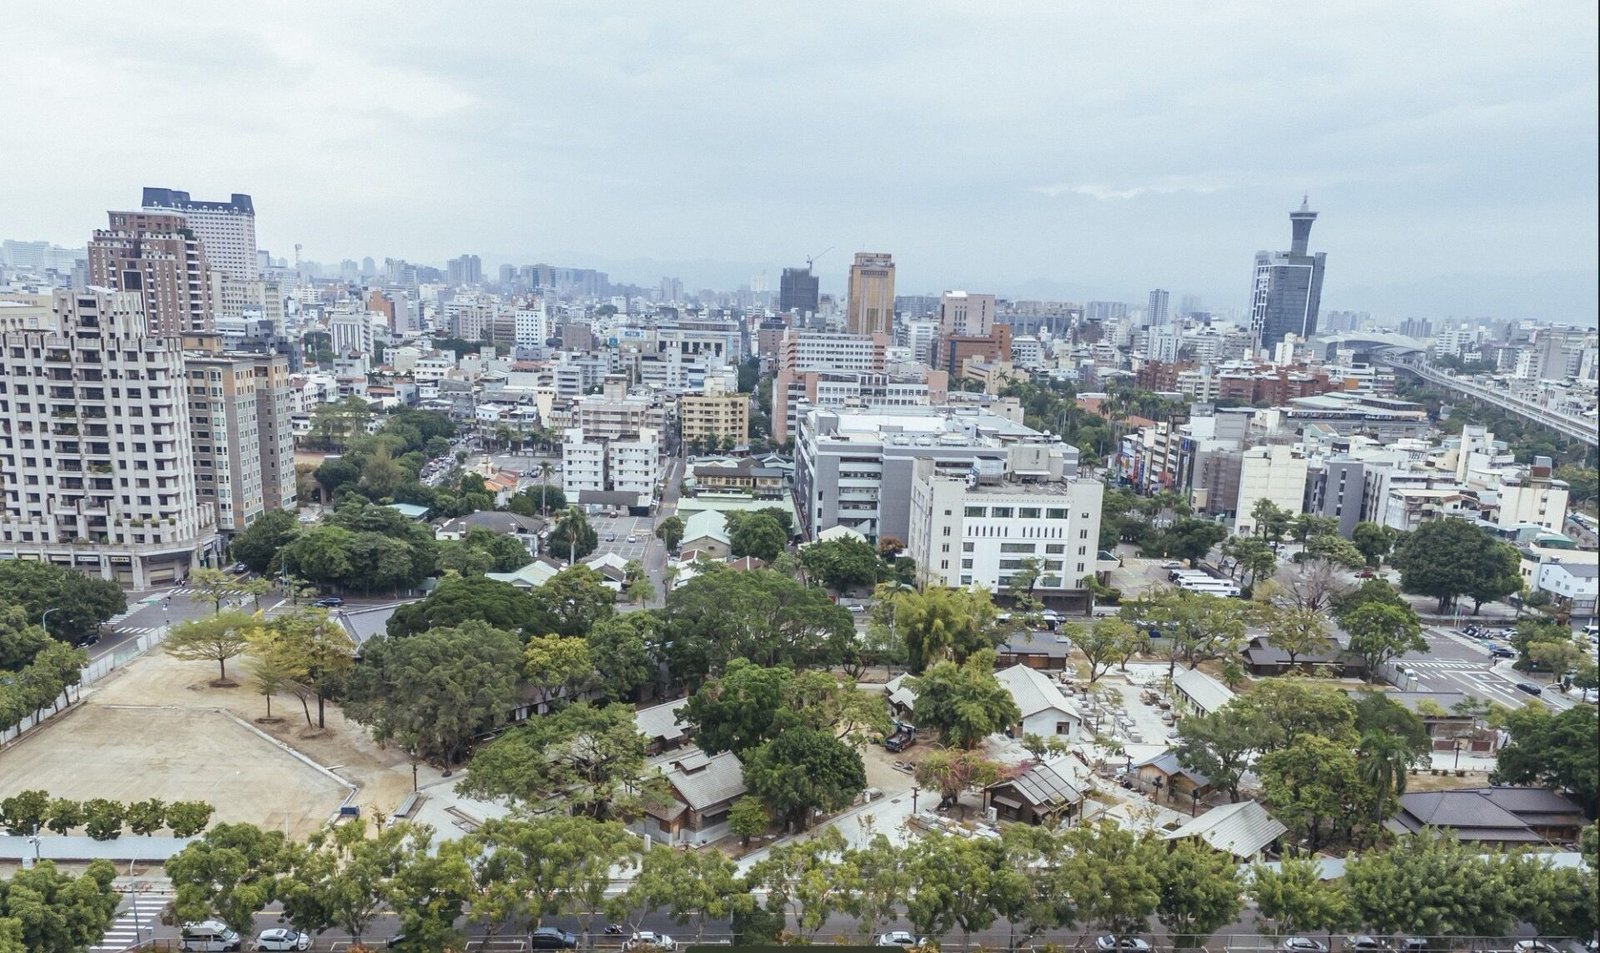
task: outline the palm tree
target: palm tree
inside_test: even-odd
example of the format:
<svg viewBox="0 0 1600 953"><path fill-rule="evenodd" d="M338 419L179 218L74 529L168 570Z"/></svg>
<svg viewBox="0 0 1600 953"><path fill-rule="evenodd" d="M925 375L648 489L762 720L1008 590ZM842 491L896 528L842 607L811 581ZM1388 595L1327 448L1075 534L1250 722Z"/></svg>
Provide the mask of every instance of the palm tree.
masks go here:
<svg viewBox="0 0 1600 953"><path fill-rule="evenodd" d="M1402 736L1386 730L1376 730L1364 736L1357 751L1357 769L1362 781L1371 786L1375 793L1375 820L1381 821L1384 810L1391 796L1396 798L1405 793L1408 769L1416 757Z"/></svg>
<svg viewBox="0 0 1600 953"><path fill-rule="evenodd" d="M549 480L554 471L553 465L547 460L542 460L537 467L541 480L541 517L547 517L546 496Z"/></svg>

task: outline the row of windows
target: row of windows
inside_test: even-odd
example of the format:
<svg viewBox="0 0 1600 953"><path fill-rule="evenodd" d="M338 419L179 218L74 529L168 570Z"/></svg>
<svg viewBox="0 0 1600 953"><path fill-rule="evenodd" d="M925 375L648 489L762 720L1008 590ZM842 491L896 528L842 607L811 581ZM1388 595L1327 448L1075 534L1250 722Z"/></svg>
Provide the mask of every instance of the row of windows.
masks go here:
<svg viewBox="0 0 1600 953"><path fill-rule="evenodd" d="M965 506L964 515L969 518L1008 518L1065 520L1071 518L1068 508L1055 507L1043 508L1038 507L984 506ZM1088 519L1090 514L1084 513L1083 518Z"/></svg>

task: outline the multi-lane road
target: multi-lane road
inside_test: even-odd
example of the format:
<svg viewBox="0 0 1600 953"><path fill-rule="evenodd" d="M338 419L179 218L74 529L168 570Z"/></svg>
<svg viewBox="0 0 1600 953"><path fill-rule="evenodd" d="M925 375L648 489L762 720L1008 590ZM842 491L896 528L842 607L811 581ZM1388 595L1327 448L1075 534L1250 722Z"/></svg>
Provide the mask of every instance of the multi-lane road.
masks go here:
<svg viewBox="0 0 1600 953"><path fill-rule="evenodd" d="M1543 685L1543 679L1535 676L1510 678L1495 669L1497 660L1490 656L1487 647L1450 629L1429 626L1423 631L1430 647L1424 652L1404 655L1399 662L1412 671L1425 691L1456 691L1516 709L1536 698L1517 689L1516 684L1521 680ZM1558 690L1544 686L1548 689L1538 698L1556 710L1567 707L1575 700L1564 697Z"/></svg>

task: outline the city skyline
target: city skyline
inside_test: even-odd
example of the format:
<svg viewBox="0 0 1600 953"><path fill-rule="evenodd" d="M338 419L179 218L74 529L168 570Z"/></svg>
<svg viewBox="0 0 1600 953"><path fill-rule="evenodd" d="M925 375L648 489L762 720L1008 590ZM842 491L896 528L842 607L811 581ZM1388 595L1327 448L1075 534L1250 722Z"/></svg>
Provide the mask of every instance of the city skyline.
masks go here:
<svg viewBox="0 0 1600 953"><path fill-rule="evenodd" d="M1473 315L1593 322L1596 296L1595 10L1573 4L1495 7L1338 5L1297 12L1300 28L1282 32L1241 4L1178 22L1156 5L1120 6L1115 14L1022 5L999 12L935 6L911 22L893 8L810 7L806 20L742 10L737 16L542 6L458 24L421 5L382 20L318 9L318 31L294 16L211 10L174 32L161 14L114 26L89 6L19 17L17 53L0 70L17 101L42 114L75 115L118 146L115 176L96 163L61 163L17 140L0 147L17 188L0 198L7 236L75 244L108 209L133 209L142 186L171 184L208 197L248 192L262 209L260 247L327 262L370 254L439 263L471 251L485 259L595 266L638 284L675 274L690 288L778 275L815 254L823 293L842 294L852 251L883 248L899 262L898 288L916 294L963 287L1013 296L1139 299L1152 287L1171 288L1225 309L1247 307L1252 253L1280 245L1281 216L1308 190L1323 215L1319 243L1340 262L1323 294L1327 306L1438 318ZM123 111L93 92L113 75L142 109ZM994 53L972 71L939 66L975 50ZM804 149L784 141L796 125L817 131ZM1136 72L1121 65L1132 48L1147 50ZM138 135L153 122L171 135ZM525 35L563 38L528 46Z"/></svg>

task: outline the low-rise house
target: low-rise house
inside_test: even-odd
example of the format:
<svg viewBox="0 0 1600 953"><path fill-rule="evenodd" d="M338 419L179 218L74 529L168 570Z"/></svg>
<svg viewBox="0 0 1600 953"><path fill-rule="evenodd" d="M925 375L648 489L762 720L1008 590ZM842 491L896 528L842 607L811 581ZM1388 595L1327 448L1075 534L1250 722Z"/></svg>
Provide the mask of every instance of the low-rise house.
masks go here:
<svg viewBox="0 0 1600 953"><path fill-rule="evenodd" d="M1055 682L1048 676L1034 669L1019 664L998 672L995 677L1011 694L1022 716L1021 721L1013 729L1017 739L1031 733L1046 738L1055 737L1070 740L1078 735L1082 718L1076 707L1064 696Z"/></svg>
<svg viewBox="0 0 1600 953"><path fill-rule="evenodd" d="M1235 697L1231 690L1199 669L1181 669L1173 676L1172 683L1173 705L1180 713L1192 715L1206 715L1218 711Z"/></svg>
<svg viewBox="0 0 1600 953"><path fill-rule="evenodd" d="M1184 796L1196 801L1210 792L1212 788L1209 778L1202 773L1185 768L1179 762L1176 751L1170 749L1135 764L1132 769L1135 777L1146 790L1165 793L1169 800Z"/></svg>
<svg viewBox="0 0 1600 953"><path fill-rule="evenodd" d="M1000 819L1031 824L1067 822L1081 814L1081 809L1088 787L1088 771L1074 756L1060 756L1047 761L1036 762L1014 777L992 784L985 789L986 801Z"/></svg>
<svg viewBox="0 0 1600 953"><path fill-rule="evenodd" d="M537 517L525 516L507 511L479 511L467 515L446 520L435 526L435 538L441 540L461 540L471 529L481 528L500 535L509 535L521 542L531 555L537 555L539 536L546 526L545 521Z"/></svg>
<svg viewBox="0 0 1600 953"><path fill-rule="evenodd" d="M687 742L689 726L678 722L678 713L690 700L686 697L673 701L637 710L635 715L636 727L645 740L647 755L655 755L681 747Z"/></svg>
<svg viewBox="0 0 1600 953"><path fill-rule="evenodd" d="M689 747L678 752L660 769L672 794L671 799L646 806L644 817L633 826L636 831L672 845L699 846L713 842L729 834L728 816L734 801L745 794L741 762L731 751L709 756L697 748Z"/></svg>
<svg viewBox="0 0 1600 953"><path fill-rule="evenodd" d="M1253 675L1258 677L1283 675L1296 670L1310 675L1322 670L1332 669L1338 677L1362 677L1366 668L1359 657L1337 647L1326 652L1312 653L1298 653L1291 662L1289 653L1272 645L1266 636L1255 636L1242 654L1246 669Z"/></svg>
<svg viewBox="0 0 1600 953"><path fill-rule="evenodd" d="M1024 637L1014 638L997 647L997 666L1023 665L1029 668L1045 671L1062 671L1067 669L1067 663L1072 647L1070 641L1064 636L1059 637L1039 635L1031 639Z"/></svg>
<svg viewBox="0 0 1600 953"><path fill-rule="evenodd" d="M1577 841L1586 819L1578 805L1563 795L1547 789L1509 786L1491 786L1440 791L1407 793L1399 798L1399 810L1385 825L1396 834L1416 833L1428 826L1452 831L1461 841L1495 845L1542 844L1565 844Z"/></svg>
<svg viewBox="0 0 1600 953"><path fill-rule="evenodd" d="M698 556L724 560L731 556L731 542L727 532L724 514L716 510L703 510L693 514L686 519L684 533L680 546L680 562L685 553L692 552Z"/></svg>
<svg viewBox="0 0 1600 953"><path fill-rule="evenodd" d="M753 457L744 457L737 460L708 461L694 466L691 471L695 491L722 492L744 492L759 498L779 498L785 493L786 474L783 470L767 466Z"/></svg>
<svg viewBox="0 0 1600 953"><path fill-rule="evenodd" d="M1177 829L1163 834L1163 838L1172 842L1188 839L1197 840L1242 862L1258 860L1269 854L1276 854L1282 837L1287 833L1287 827L1274 818L1258 802L1246 800L1211 809L1197 816Z"/></svg>
<svg viewBox="0 0 1600 953"><path fill-rule="evenodd" d="M915 677L907 673L895 677L883 686L883 692L891 714L898 719L910 719L914 713L916 693L907 683Z"/></svg>

